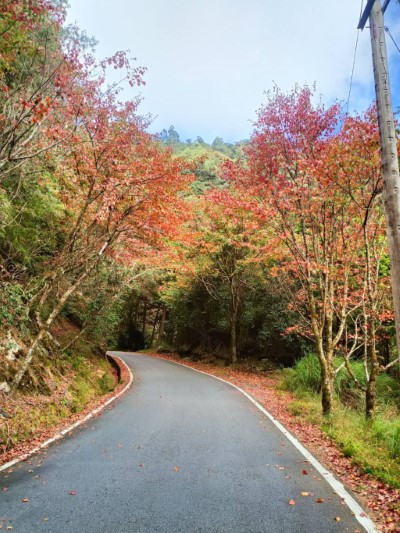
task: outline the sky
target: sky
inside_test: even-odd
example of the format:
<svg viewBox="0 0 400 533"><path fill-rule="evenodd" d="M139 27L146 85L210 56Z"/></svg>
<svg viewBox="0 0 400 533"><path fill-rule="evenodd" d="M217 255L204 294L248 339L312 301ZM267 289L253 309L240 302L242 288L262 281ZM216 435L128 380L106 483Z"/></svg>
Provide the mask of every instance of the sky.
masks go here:
<svg viewBox="0 0 400 533"><path fill-rule="evenodd" d="M316 0L175 0L70 0L68 22L74 22L98 41L96 56L103 58L119 50L130 50L140 66L146 66L145 86L123 93L129 98L140 93L143 99L140 109L141 114L151 114L153 118L149 131L155 133L174 125L182 141L200 136L208 143L218 136L231 143L250 137L257 111L266 100L265 93L275 84L285 91L290 91L297 84L316 84L318 94L327 105L337 101L347 104L361 4L361 0L336 0L332 2ZM367 27L359 36L349 109L350 113L364 110L375 100L369 31ZM394 108L400 107L400 53L386 33ZM385 22L400 48L400 4L392 0L385 15Z"/></svg>

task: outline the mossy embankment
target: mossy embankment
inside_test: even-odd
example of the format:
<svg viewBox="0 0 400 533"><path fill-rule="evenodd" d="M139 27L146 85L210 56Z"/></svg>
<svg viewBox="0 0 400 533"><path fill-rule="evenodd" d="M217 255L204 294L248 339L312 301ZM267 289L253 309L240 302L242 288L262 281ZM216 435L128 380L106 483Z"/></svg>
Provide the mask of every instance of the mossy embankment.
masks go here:
<svg viewBox="0 0 400 533"><path fill-rule="evenodd" d="M51 436L57 429L68 424L69 420L74 420L84 411L100 402L104 396L114 390L119 381L118 372L103 352L83 338L78 339L67 351L63 352L58 347L74 337L80 332L74 325L63 319L58 322L51 338L38 358L29 370L15 394L0 393L0 457L7 458L12 450L30 445L47 436ZM9 339L0 353L0 383L9 382L19 365L23 356L14 349L10 349L11 345ZM13 339L14 345L24 341Z"/></svg>

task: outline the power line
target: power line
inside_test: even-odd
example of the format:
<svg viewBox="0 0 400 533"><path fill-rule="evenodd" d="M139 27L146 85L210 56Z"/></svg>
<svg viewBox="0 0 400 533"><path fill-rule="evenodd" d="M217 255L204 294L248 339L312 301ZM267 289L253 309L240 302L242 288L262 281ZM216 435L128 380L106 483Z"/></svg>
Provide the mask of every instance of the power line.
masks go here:
<svg viewBox="0 0 400 533"><path fill-rule="evenodd" d="M393 37L388 26L385 26L384 28L386 32L387 32L394 44L399 53L400 53L400 49Z"/></svg>
<svg viewBox="0 0 400 533"><path fill-rule="evenodd" d="M356 61L357 51L360 32L359 28L358 30L357 28L357 34L354 51L353 58L352 72L351 73L350 83L348 96L346 110L346 116L348 116L349 112L349 106L352 88L353 82L354 73ZM360 18L363 11L363 6L364 0L361 1L360 14Z"/></svg>

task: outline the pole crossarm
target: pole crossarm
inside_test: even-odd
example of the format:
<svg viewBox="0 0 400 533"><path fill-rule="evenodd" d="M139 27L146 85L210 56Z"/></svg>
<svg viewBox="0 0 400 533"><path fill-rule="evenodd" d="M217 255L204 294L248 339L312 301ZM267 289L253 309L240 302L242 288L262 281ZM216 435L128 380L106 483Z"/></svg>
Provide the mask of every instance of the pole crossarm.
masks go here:
<svg viewBox="0 0 400 533"><path fill-rule="evenodd" d="M368 0L367 4L361 17L357 28L363 30L367 21L369 17L375 2L375 0Z"/></svg>
<svg viewBox="0 0 400 533"><path fill-rule="evenodd" d="M385 0L385 1L382 7L382 13L384 14L390 2L390 0Z"/></svg>
<svg viewBox="0 0 400 533"><path fill-rule="evenodd" d="M357 29L359 29L363 30L368 19L371 13L372 8L374 5L375 0L368 0L368 2L360 19ZM390 0L385 0L385 1L381 9L382 9L382 14L384 14L390 2Z"/></svg>

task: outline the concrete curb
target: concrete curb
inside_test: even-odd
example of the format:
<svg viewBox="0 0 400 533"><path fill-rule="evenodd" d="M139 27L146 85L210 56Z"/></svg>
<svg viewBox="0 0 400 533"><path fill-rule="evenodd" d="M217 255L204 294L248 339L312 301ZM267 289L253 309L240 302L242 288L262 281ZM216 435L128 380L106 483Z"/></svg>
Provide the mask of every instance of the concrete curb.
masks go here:
<svg viewBox="0 0 400 533"><path fill-rule="evenodd" d="M239 387L232 383L219 377L213 375L184 364L156 355L156 357L172 363L206 375L218 380L236 389L253 403L259 411L263 413L286 437L321 475L346 504L354 515L357 520L365 529L369 533L379 533L373 522L367 514L358 503L345 488L343 484L332 475L297 439L255 399L248 393ZM137 354L140 355L147 355L145 354Z"/></svg>
<svg viewBox="0 0 400 533"><path fill-rule="evenodd" d="M126 386L114 396L110 398L104 403L90 412L82 419L64 429L49 439L48 439L39 445L33 448L28 452L0 466L0 472L5 470L26 459L32 455L38 452L42 449L59 440L76 428L80 426L103 410L129 389L133 381L133 375L129 367L122 359L117 356L107 354L108 356L113 358L119 366L125 367L129 374L129 380Z"/></svg>

